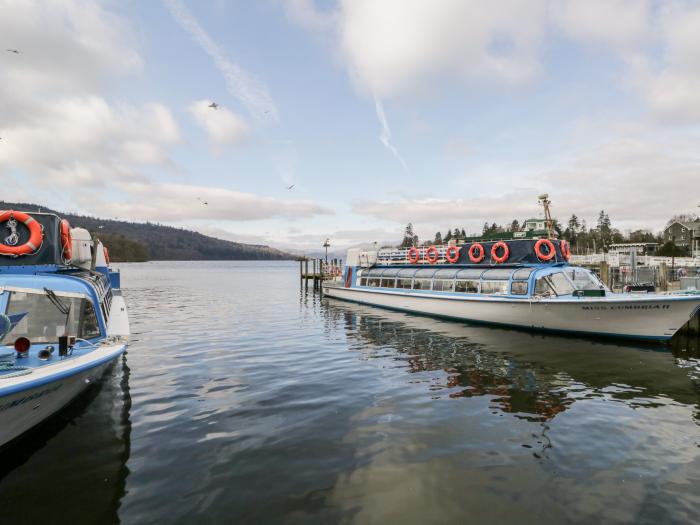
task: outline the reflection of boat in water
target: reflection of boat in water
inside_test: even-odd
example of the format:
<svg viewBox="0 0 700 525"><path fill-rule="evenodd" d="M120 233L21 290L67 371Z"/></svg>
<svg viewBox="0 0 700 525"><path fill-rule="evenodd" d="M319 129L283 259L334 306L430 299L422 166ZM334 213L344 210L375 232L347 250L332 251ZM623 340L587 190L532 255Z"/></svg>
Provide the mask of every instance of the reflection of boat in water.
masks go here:
<svg viewBox="0 0 700 525"><path fill-rule="evenodd" d="M0 223L4 223L11 233L0 245L0 341L3 346L0 350L0 446L6 444L55 413L74 399L102 374L126 349L129 326L125 303L119 289L119 273L109 270L107 252L99 241L93 241L86 230L70 228L67 222L52 214L7 211L0 213Z"/></svg>
<svg viewBox="0 0 700 525"><path fill-rule="evenodd" d="M590 270L568 265L569 251L567 242L542 238L492 242L475 242L461 246L445 246L399 250L388 249L363 251L355 248L348 251L344 276L336 280L324 282L322 288L326 296L398 310L454 319L533 330L635 339L668 340L700 310L700 293L647 294L611 293Z"/></svg>
<svg viewBox="0 0 700 525"><path fill-rule="evenodd" d="M327 304L327 315L345 324L347 336L359 342L363 352L371 352L373 348L381 348L384 356L387 348L395 352L393 358L403 360L409 373L440 371L440 381L429 385L431 391L451 397L491 396L491 407L529 420L546 421L565 411L580 398L605 396L627 402L637 398L640 406L654 406L654 400L665 398L691 406L697 406L697 383L700 371L695 360L682 352L677 353L624 343L596 341L452 322L331 300Z"/></svg>
<svg viewBox="0 0 700 525"><path fill-rule="evenodd" d="M0 505L3 509L3 523L43 523L52 514L58 522L113 524L120 523L118 512L126 490L131 430L130 411L129 370L125 357L114 364L113 371L101 381L93 384L71 404L43 424L33 429L4 449L0 458Z"/></svg>

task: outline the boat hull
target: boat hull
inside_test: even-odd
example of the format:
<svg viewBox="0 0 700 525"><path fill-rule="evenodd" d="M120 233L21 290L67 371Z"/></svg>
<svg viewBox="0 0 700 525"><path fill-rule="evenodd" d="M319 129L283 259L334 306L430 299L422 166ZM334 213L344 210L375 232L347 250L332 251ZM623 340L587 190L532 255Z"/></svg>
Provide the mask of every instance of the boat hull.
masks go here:
<svg viewBox="0 0 700 525"><path fill-rule="evenodd" d="M552 299L517 299L490 297L477 298L443 294L398 292L389 290L358 288L347 288L324 284L323 290L325 296L404 311L474 322L536 330L610 337L620 337L629 339L668 340L691 318L700 305L700 296L629 296L594 298Z"/></svg>
<svg viewBox="0 0 700 525"><path fill-rule="evenodd" d="M127 346L120 344L101 348L85 356L57 363L54 369L43 370L24 376L2 379L0 383L0 448L51 416L68 404L80 394L91 384L100 379L105 370L124 352Z"/></svg>

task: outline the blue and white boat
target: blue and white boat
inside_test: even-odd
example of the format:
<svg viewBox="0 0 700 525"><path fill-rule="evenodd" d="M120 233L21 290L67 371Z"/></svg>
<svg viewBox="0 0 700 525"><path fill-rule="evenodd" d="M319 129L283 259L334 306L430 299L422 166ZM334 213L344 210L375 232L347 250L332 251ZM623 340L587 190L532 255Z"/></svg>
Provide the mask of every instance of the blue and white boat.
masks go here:
<svg viewBox="0 0 700 525"><path fill-rule="evenodd" d="M567 241L545 238L530 239L472 242L458 246L435 246L405 249L349 250L342 278L322 283L322 289L325 296L399 310L473 322L515 327L524 329L633 339L668 340L700 309L700 296L698 292L676 293L613 293L590 270L568 264L570 253Z"/></svg>
<svg viewBox="0 0 700 525"><path fill-rule="evenodd" d="M52 214L0 211L0 230L7 228L7 234L0 234L0 374L0 447L6 444L58 411L101 377L103 373L127 348L129 325L125 303L120 291L119 273L109 270L108 253L99 240L93 240L86 230L79 228L71 229L67 222Z"/></svg>

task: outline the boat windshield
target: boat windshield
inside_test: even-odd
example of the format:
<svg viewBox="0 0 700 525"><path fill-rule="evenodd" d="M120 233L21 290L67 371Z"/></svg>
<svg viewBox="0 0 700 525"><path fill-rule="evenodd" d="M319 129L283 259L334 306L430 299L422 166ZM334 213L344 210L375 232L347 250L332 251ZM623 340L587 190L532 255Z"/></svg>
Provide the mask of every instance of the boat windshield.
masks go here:
<svg viewBox="0 0 700 525"><path fill-rule="evenodd" d="M546 276L540 277L536 280L535 289L535 295L543 296L562 295L571 295L575 290L574 286L571 283L566 277L563 272L557 272Z"/></svg>
<svg viewBox="0 0 700 525"><path fill-rule="evenodd" d="M586 269L577 267L570 267L565 270L566 274L573 283L577 290L597 290L606 289L603 284L593 273Z"/></svg>
<svg viewBox="0 0 700 525"><path fill-rule="evenodd" d="M59 336L66 335L75 336L85 339L100 337L100 332L95 310L92 302L82 297L66 296L48 290L42 291L37 290L32 292L18 291L8 291L9 297L6 314L17 323L2 339L1 344L10 345L19 337L26 337L33 343L43 343L56 342Z"/></svg>

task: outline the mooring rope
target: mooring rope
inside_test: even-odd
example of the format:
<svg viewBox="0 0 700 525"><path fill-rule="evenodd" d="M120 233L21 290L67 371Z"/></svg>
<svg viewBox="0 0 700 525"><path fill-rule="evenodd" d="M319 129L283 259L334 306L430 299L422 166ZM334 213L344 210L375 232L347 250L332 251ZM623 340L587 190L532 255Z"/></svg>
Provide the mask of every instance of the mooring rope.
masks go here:
<svg viewBox="0 0 700 525"><path fill-rule="evenodd" d="M25 366L16 366L13 353L7 353L5 354L0 354L0 379L6 379L26 375L32 373L32 369Z"/></svg>

